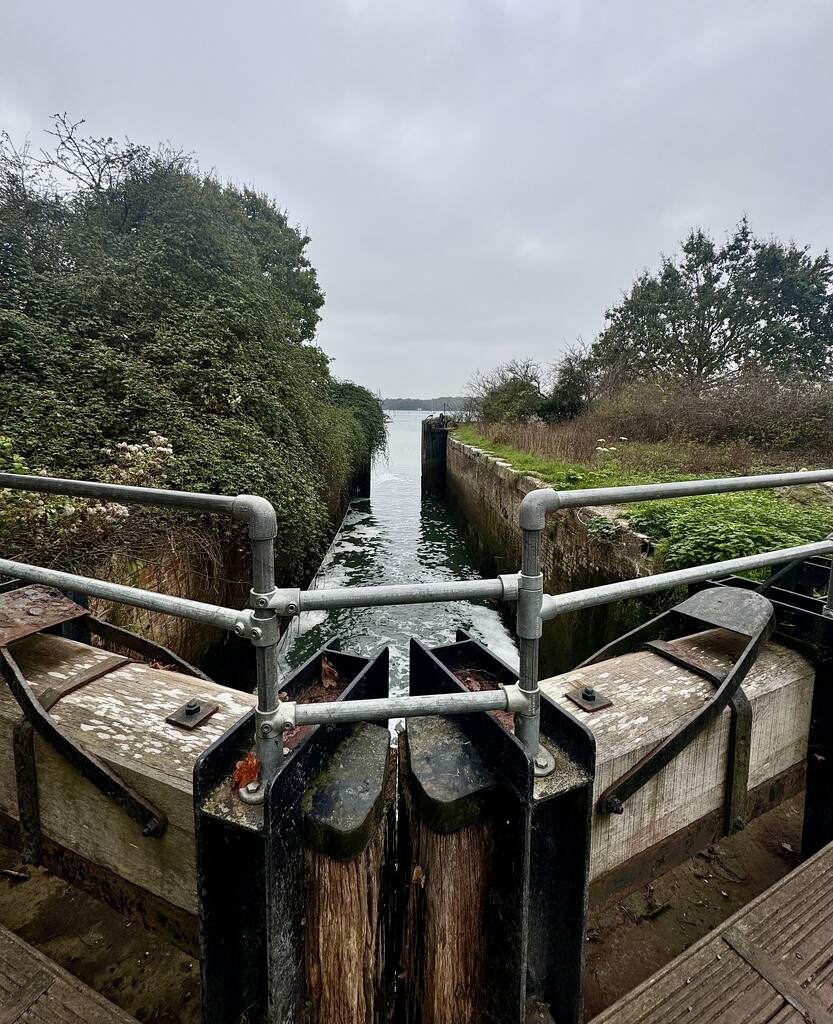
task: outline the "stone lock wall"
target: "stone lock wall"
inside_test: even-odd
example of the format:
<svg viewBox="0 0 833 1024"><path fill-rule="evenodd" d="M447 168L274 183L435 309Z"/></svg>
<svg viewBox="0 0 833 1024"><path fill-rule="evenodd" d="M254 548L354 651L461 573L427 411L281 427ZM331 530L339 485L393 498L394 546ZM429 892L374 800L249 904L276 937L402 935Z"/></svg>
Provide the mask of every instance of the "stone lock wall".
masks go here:
<svg viewBox="0 0 833 1024"><path fill-rule="evenodd" d="M447 453L447 498L484 575L518 571L521 561L521 533L518 521L521 500L529 491L547 485L537 478L523 475L503 461L449 437ZM616 508L562 510L548 517L542 544L542 568L545 592L557 594L650 574L653 570L650 542L618 519ZM546 621L541 644L541 677L570 670L608 642L680 600L679 592L648 599L619 602ZM596 536L588 527L599 516L618 527L611 536Z"/></svg>

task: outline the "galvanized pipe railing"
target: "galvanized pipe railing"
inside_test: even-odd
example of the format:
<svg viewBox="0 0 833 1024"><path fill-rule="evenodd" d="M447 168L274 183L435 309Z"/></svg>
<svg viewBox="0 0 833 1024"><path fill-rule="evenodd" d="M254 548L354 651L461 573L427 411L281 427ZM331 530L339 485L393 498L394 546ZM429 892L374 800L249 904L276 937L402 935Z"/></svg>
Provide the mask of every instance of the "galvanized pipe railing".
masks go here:
<svg viewBox="0 0 833 1024"><path fill-rule="evenodd" d="M657 592L708 580L717 580L739 573L802 560L817 555L833 555L833 534L828 540L751 556L747 556L700 566L671 571L567 593L560 595L544 595L540 616L544 620L550 620L560 614L582 610L619 600L640 597Z"/></svg>
<svg viewBox="0 0 833 1024"><path fill-rule="evenodd" d="M546 487L529 493L521 503L520 522L523 536L521 572L494 579L305 591L275 588L273 543L276 532L275 512L265 499L244 494L235 498L0 473L0 487L228 514L248 522L253 562L252 608L239 611L0 559L0 573L226 628L249 638L256 648L258 695L256 730L258 756L264 764L264 780L274 776L281 756L280 731L297 725L509 709L516 714L516 734L532 760L537 774L546 774L554 768L551 756L540 744L539 644L543 621L560 614L699 581L818 555L833 554L833 536L822 542L627 581L556 596L544 595L541 567L541 541L547 513L556 509L605 505L833 481L833 470L557 492ZM277 659L278 615L291 616L307 610L484 599L518 601L517 628L520 652L519 683L497 691L351 702L347 704L303 705L280 701ZM826 610L833 609L833 595L828 593Z"/></svg>
<svg viewBox="0 0 833 1024"><path fill-rule="evenodd" d="M0 488L71 496L130 505L134 504L226 515L247 523L252 557L253 595L270 595L275 591L274 542L277 535L277 521L274 509L266 499L253 495L228 496L20 474L0 473ZM260 622L246 628L239 613L235 613L235 622L229 627L240 635L247 635L256 646L256 671L259 714L271 715L277 709L279 686L277 668L277 645L279 632L276 612L264 605L262 598L251 615ZM281 757L280 749L274 741L267 742L258 731L258 755L271 775L276 771ZM216 610L210 614L210 620L188 613L187 605L167 609L168 613L217 625ZM101 592L94 595L131 604L138 595L108 596ZM93 594L82 586L73 586L77 592ZM152 610L165 611L158 603ZM135 606L148 608L147 603ZM155 594L153 600L164 597Z"/></svg>
<svg viewBox="0 0 833 1024"><path fill-rule="evenodd" d="M798 557L833 551L833 544L807 545L768 555L728 561L681 572L691 574L686 578L672 572L583 591L576 595L543 596L540 591L541 567L541 540L548 512L569 508L612 506L626 503L829 482L833 481L833 469L789 473L564 491L542 488L529 492L521 502L519 518L523 536L523 565L519 580L518 625L521 670L519 684L528 696L530 721L524 721L525 716L518 716L519 733L532 757L539 730L538 651L543 619L552 617L564 611L607 603L620 597L636 596L675 586L675 577L680 583L706 579L715 573L724 575L766 565L772 565Z"/></svg>

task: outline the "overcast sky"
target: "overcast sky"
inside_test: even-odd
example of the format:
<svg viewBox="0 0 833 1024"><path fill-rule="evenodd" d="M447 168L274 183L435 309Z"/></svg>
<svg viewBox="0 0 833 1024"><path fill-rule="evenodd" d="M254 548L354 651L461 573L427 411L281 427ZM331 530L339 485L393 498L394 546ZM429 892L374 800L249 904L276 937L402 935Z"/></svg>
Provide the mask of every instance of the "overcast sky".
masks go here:
<svg viewBox="0 0 833 1024"><path fill-rule="evenodd" d="M38 143L53 111L86 118L89 132L154 144L165 139L194 153L203 168L271 193L312 238L309 253L327 297L318 342L335 359L332 370L392 397L459 393L473 372L519 356L550 362L579 335L590 341L602 327L604 314L643 267L655 265L696 224L721 237L746 212L757 234L792 238L820 253L833 238L833 4L828 0L703 0L699 2L604 0L295 0L291 2L144 1L127 5L109 0L3 0L0 21L0 127Z"/></svg>

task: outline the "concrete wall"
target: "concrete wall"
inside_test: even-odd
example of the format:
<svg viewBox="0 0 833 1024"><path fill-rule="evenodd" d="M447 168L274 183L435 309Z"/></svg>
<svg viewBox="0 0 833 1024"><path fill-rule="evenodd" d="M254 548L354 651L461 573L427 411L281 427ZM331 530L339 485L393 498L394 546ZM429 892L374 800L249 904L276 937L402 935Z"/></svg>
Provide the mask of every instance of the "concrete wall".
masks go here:
<svg viewBox="0 0 833 1024"><path fill-rule="evenodd" d="M447 451L447 500L484 575L518 571L521 560L521 535L518 520L520 502L529 491L546 485L538 479L521 474L506 463L478 449L450 438ZM646 538L629 529L617 516L614 508L596 510L562 510L548 517L543 537L542 554L545 593L562 593L649 574L652 570L651 548ZM631 629L680 599L680 591L668 596L613 604L558 618L545 623L541 646L541 677L571 669L610 640ZM618 527L612 536L594 536L589 524L597 518Z"/></svg>

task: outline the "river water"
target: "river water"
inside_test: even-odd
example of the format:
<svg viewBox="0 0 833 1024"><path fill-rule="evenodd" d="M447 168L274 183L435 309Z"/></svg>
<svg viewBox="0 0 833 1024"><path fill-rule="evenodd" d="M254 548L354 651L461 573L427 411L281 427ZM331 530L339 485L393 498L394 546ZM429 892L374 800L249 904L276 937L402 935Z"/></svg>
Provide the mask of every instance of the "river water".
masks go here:
<svg viewBox="0 0 833 1024"><path fill-rule="evenodd" d="M397 411L388 425L388 456L379 458L372 472L371 499L353 502L312 586L318 588L479 578L478 572L442 498L421 496L421 423L427 413L415 411ZM454 602L450 603L307 612L295 618L280 647L284 672L298 666L333 636L341 636L343 650L368 657L387 645L391 649L391 693L407 692L409 638L414 635L429 647L454 641L457 628L464 629L488 645L495 654L517 668L517 649L495 606L479 602Z"/></svg>

